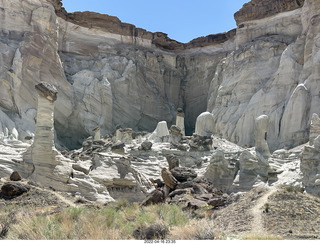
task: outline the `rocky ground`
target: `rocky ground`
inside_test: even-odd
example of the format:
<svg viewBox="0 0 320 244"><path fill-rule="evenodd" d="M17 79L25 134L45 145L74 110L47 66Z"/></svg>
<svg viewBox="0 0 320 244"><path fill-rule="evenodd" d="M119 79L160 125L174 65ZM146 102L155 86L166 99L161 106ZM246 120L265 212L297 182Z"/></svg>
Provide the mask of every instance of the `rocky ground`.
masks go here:
<svg viewBox="0 0 320 244"><path fill-rule="evenodd" d="M320 235L320 199L307 194L302 187L302 181L310 180L302 174L300 164L318 163L311 158L317 157L319 138L315 140L315 147L305 144L290 150L276 150L268 159L269 167L262 171L261 162L253 148L242 148L221 138L201 136L184 137L170 128L170 134L161 139L163 142L149 141L147 136L133 139L131 129L119 130L110 137L95 141L90 138L83 142L83 149L62 152L65 156L74 161L72 165L73 177L89 176L106 186L114 199L124 198L131 202L140 202L140 208L153 204L177 204L187 211L195 211L194 216L201 217L214 233L223 233L222 237L214 238L241 238L264 239L272 238L295 239L318 239ZM44 188L32 181L24 178L20 179L12 173L15 166L21 164L23 153L29 145L13 140L5 139L0 145L0 160L2 168L0 186L0 215L2 238L10 229L10 224L20 220L14 216L35 215L50 215L60 213L69 207L102 207L105 205L89 202L80 193L60 192L52 188ZM152 191L143 191L147 183L152 185ZM22 193L15 194L16 188L21 187ZM309 148L308 155L304 157L305 148ZM8 189L14 192L13 196L7 194ZM260 177L268 173L266 180ZM199 211L205 214L199 215ZM225 180L230 178L230 182Z"/></svg>
<svg viewBox="0 0 320 244"><path fill-rule="evenodd" d="M229 195L225 206L221 206L213 208L206 208L205 214L202 216L207 224L211 226L213 231L228 239L267 239L271 238L282 239L320 239L320 199L305 193L300 187L278 186L272 187L257 187L246 193L238 193ZM48 189L44 189L22 179L21 183L30 187L29 191L19 196L9 199L1 194L0 199L0 205L2 210L0 213L2 217L0 223L2 238L5 238L5 232L10 230L10 224L3 222L3 216L7 215L13 224L18 220L17 216L39 215L43 216L55 214L60 212L64 209L69 207L90 206L90 207L97 206L77 197L72 196L69 194L61 193ZM1 178L1 187L11 180Z"/></svg>
<svg viewBox="0 0 320 244"><path fill-rule="evenodd" d="M211 217L215 227L218 230L236 238L239 236L251 236L254 240L259 237L270 238L270 237L288 239L320 239L320 199L305 193L299 192L300 188L291 187L277 186L278 187L260 188L255 188L247 193L241 193L233 196L233 203L212 213Z"/></svg>

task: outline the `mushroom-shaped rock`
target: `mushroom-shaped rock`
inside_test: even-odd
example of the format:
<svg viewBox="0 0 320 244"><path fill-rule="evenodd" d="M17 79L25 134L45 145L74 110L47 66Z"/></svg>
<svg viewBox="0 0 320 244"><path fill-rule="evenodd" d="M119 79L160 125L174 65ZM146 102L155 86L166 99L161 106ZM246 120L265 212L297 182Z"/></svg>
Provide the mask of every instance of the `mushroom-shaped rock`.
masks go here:
<svg viewBox="0 0 320 244"><path fill-rule="evenodd" d="M185 130L184 119L185 115L182 108L178 108L177 110L176 117L176 126L180 128L181 130L182 135L185 136Z"/></svg>
<svg viewBox="0 0 320 244"><path fill-rule="evenodd" d="M38 84L35 87L38 92L38 94L47 99L53 102L56 101L57 97L57 93L58 93L55 87L47 82L42 82Z"/></svg>

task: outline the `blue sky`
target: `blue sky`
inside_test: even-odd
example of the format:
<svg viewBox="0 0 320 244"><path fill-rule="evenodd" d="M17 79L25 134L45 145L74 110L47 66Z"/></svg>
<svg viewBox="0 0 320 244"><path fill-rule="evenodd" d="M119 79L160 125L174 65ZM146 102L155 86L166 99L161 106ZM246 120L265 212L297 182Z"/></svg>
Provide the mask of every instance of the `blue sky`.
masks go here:
<svg viewBox="0 0 320 244"><path fill-rule="evenodd" d="M249 0L226 0L222 1L218 0L163 0L159 1L151 0L89 0L62 0L63 6L68 12L79 11L92 11L117 16L123 22L129 23L152 32L162 32L167 33L169 37L181 42L187 42L195 38L211 34L215 34L228 31L236 27L233 15L236 11L240 9L244 3L249 2Z"/></svg>

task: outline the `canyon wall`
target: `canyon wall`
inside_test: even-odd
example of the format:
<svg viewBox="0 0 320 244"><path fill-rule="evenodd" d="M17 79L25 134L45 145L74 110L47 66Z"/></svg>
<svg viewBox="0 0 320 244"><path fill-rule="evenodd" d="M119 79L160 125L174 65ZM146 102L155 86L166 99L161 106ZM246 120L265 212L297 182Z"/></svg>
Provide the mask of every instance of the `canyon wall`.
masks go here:
<svg viewBox="0 0 320 244"><path fill-rule="evenodd" d="M319 1L308 0L304 1L255 1L245 4L241 10L234 15L238 25L236 37L236 43L237 49L220 62L215 76L211 83L207 110L213 113L215 123L214 133L220 134L225 138L242 146L252 146L254 142L254 119L263 114L268 115L270 119L267 140L271 150L273 151L279 148L291 148L308 141L310 121L313 113L320 113L319 100L319 15L320 5ZM287 6L289 11L282 12L278 9L287 9L283 6L287 3L291 3ZM264 9L266 16L255 13ZM274 15L270 14L270 8L274 8ZM275 2L277 5L266 4L266 2Z"/></svg>
<svg viewBox="0 0 320 244"><path fill-rule="evenodd" d="M55 108L55 119L56 139L66 146L72 148L76 147L88 136L93 134L93 129L100 125L102 135L113 131L116 125L141 130L153 131L159 121L167 121L168 126L175 123L176 110L180 107L184 110L187 135L193 133L198 115L206 111L212 112L214 119L214 133L241 145L254 146L254 119L263 114L268 115L270 124L267 134L267 139L272 151L281 147L291 147L307 141L311 114L320 112L319 101L319 24L317 14L320 10L318 1L314 0L297 1L289 0L254 0L244 5L240 11L235 14L237 29L224 33L195 39L185 44L173 40L163 33L152 33L129 24L123 23L116 17L89 12L66 13L60 0L14 0L10 1L0 0L0 107L1 113L0 132L12 134L17 129L20 140L33 134L35 128L37 100L33 86L45 80L54 85L59 93Z"/></svg>
<svg viewBox="0 0 320 244"><path fill-rule="evenodd" d="M56 103L55 112L55 126L57 138L68 147L76 147L85 138L92 134L93 129L100 125L102 134L111 133L116 125L141 130L153 131L159 121L166 120L170 125L175 122L176 109L181 106L187 115L186 126L188 133L192 133L197 116L206 109L207 91L214 74L216 65L233 47L234 31L222 34L199 38L188 44L182 44L170 39L163 33L152 33L121 22L115 17L90 12L76 13L68 13L62 8L60 1L33 0L23 1L14 0L9 2L2 0L0 4L0 43L1 47L0 60L1 74L0 85L1 89L0 108L14 122L15 126L2 123L0 127L1 132L8 128L10 134L14 126L18 130L20 140L32 134L35 128L36 112L36 97L34 93L34 85L42 81L47 81L56 86L60 95Z"/></svg>

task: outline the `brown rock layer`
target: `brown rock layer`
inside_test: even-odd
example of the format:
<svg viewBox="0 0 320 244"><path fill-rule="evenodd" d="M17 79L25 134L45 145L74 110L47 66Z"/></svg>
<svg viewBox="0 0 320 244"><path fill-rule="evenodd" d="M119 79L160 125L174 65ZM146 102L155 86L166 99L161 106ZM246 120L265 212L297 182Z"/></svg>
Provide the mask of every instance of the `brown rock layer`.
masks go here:
<svg viewBox="0 0 320 244"><path fill-rule="evenodd" d="M141 28L138 28L134 25L126 23L121 22L118 18L110 15L87 11L81 12L76 12L68 13L62 6L61 0L49 0L55 8L56 14L60 17L70 22L84 27L91 28L95 28L110 32L111 33L123 35L127 36L138 37L150 40L152 40L152 43L158 47L164 50L176 51L188 49L192 48L203 47L214 44L218 44L223 43L236 35L236 29L223 33L215 34L201 37L194 39L187 43L182 43L174 40L168 37L167 33L157 32L153 33Z"/></svg>
<svg viewBox="0 0 320 244"><path fill-rule="evenodd" d="M141 28L138 28L131 24L121 22L118 18L110 15L86 11L84 12L76 12L68 13L62 6L61 0L49 0L55 8L57 16L75 24L89 28L97 28L116 34L128 36L139 37L151 40L153 44L162 49L173 51L179 51L193 48L209 46L210 45L223 43L234 37L236 34L236 29L234 29L224 33L214 34L197 38L194 39L187 43L182 43L169 38L166 33L158 32L153 33ZM283 12L294 10L303 6L305 0L253 0L243 5L243 6L239 11L234 14L234 17L238 26L243 22L252 20L261 19Z"/></svg>
<svg viewBox="0 0 320 244"><path fill-rule="evenodd" d="M242 8L234 14L234 17L238 26L243 22L252 20L261 19L283 12L294 10L299 8L303 6L305 0L253 0L249 2L245 4L244 4Z"/></svg>

